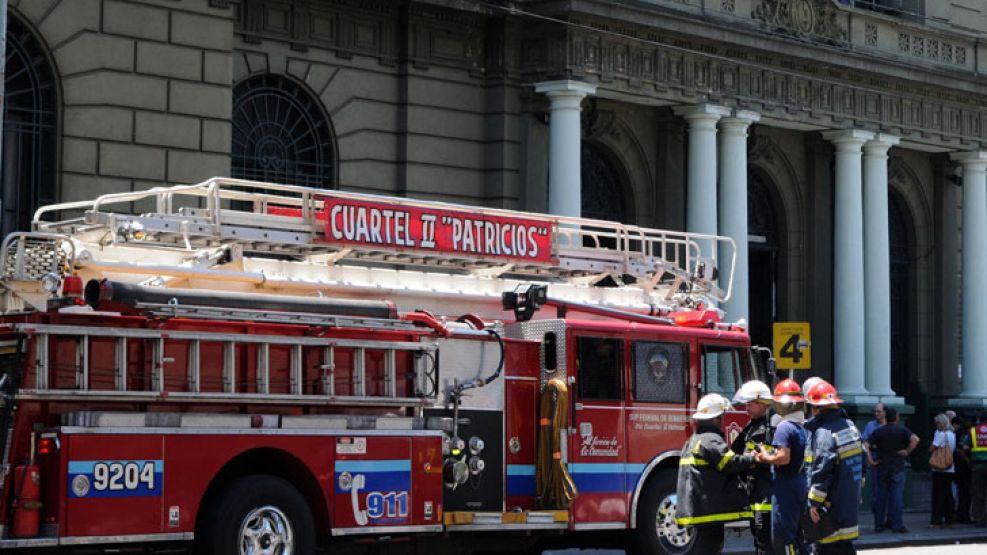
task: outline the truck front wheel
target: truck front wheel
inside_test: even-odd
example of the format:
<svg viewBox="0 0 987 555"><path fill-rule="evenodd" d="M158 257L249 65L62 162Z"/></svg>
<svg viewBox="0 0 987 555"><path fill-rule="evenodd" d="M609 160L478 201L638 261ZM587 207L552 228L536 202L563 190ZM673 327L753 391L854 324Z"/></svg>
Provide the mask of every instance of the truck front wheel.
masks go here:
<svg viewBox="0 0 987 555"><path fill-rule="evenodd" d="M697 527L682 527L675 524L676 486L677 474L673 471L665 471L654 477L647 483L639 501L636 525L637 547L640 553L649 554L677 555L715 553L721 552L724 540L724 529L722 525L713 525Z"/></svg>
<svg viewBox="0 0 987 555"><path fill-rule="evenodd" d="M302 495L287 481L274 476L257 475L237 479L225 489L204 519L200 530L196 532L197 552L219 555L305 555L315 552L315 537L313 521L308 507Z"/></svg>

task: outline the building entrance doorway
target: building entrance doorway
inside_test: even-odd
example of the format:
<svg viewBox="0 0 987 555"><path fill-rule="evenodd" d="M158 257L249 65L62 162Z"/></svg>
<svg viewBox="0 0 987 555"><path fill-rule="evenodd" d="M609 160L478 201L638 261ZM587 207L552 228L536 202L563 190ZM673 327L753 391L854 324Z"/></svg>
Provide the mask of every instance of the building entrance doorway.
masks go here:
<svg viewBox="0 0 987 555"><path fill-rule="evenodd" d="M755 172L751 172L748 177L749 290L749 328L752 344L768 347L772 347L772 325L777 320L778 306L779 242L778 220L773 199L764 177Z"/></svg>

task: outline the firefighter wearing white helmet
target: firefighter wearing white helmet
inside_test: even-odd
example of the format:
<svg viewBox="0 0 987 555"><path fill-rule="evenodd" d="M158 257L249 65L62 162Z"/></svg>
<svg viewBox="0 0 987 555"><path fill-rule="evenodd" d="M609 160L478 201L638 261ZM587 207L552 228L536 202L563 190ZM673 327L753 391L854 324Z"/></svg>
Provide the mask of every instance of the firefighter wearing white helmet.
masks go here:
<svg viewBox="0 0 987 555"><path fill-rule="evenodd" d="M733 403L739 405L744 405L750 419L748 423L730 445L732 451L754 457L759 450L771 451L771 446L773 428L770 423L768 411L773 401L772 391L767 384L758 380L752 380L743 384L734 396ZM750 508L753 514L751 521L751 531L756 555L765 555L771 552L771 516L772 478L769 464L757 464L748 474L751 486Z"/></svg>
<svg viewBox="0 0 987 555"><path fill-rule="evenodd" d="M697 535L693 549L699 553L717 553L722 550L724 538L723 523L750 518L748 491L740 476L754 465L753 456L736 453L729 448L722 434L723 415L731 406L730 401L718 394L709 394L700 399L696 410L692 417L696 422L697 430L685 444L680 456L675 519L678 526L701 526L707 529Z"/></svg>
<svg viewBox="0 0 987 555"><path fill-rule="evenodd" d="M816 384L824 380L817 376L813 376L808 378L804 381L802 385L801 390L803 394L807 394L810 389ZM808 420L811 416L811 406L807 402L805 405L805 416Z"/></svg>

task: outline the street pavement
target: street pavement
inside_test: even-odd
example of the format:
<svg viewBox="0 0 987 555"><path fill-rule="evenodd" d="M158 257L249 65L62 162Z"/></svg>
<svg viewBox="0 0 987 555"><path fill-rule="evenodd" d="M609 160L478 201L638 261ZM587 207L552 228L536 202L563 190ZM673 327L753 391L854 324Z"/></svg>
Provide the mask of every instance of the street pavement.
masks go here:
<svg viewBox="0 0 987 555"><path fill-rule="evenodd" d="M959 524L946 529L929 526L930 516L929 512L905 512L904 517L905 526L910 532L898 534L887 531L876 534L873 530L873 518L870 512L860 512L861 536L854 542L859 550L897 548L907 546L921 546L987 543L987 528L980 528L965 524ZM753 554L751 535L746 530L741 533L728 531L724 553L734 555ZM982 550L970 552L983 553L987 551L982 545ZM951 555L965 552L949 550ZM927 547L919 552L928 554Z"/></svg>

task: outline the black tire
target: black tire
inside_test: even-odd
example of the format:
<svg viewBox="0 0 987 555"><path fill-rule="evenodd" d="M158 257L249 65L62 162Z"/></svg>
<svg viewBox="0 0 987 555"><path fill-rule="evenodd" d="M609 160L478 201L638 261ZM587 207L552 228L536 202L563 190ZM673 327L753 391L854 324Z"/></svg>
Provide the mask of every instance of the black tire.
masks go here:
<svg viewBox="0 0 987 555"><path fill-rule="evenodd" d="M257 542L260 546L281 542L285 547L275 552L279 555L308 555L315 552L315 530L310 510L303 496L285 479L268 475L254 475L238 479L223 490L196 530L196 552L201 554L220 555L240 555L242 543Z"/></svg>
<svg viewBox="0 0 987 555"><path fill-rule="evenodd" d="M638 553L650 555L654 554L671 555L703 555L721 553L724 545L724 527L720 525L708 525L696 527L679 527L674 522L675 500L677 476L675 471L668 470L650 478L641 494L638 506L636 525L636 546Z"/></svg>

